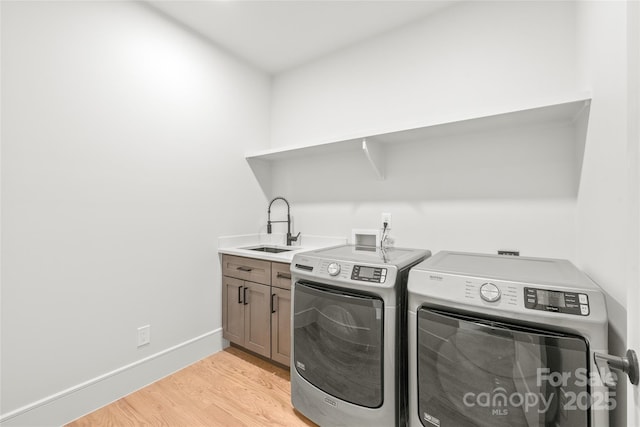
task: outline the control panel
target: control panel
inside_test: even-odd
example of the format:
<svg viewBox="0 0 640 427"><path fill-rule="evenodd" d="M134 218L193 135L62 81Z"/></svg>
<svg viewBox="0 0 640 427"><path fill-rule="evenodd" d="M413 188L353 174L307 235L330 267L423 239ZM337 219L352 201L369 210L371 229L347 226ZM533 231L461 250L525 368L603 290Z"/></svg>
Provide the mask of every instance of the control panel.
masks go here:
<svg viewBox="0 0 640 427"><path fill-rule="evenodd" d="M351 275L353 265L349 263L344 262L340 262L329 260L322 260L320 263L319 270L318 272L322 275L327 275L332 278L339 280L348 280Z"/></svg>
<svg viewBox="0 0 640 427"><path fill-rule="evenodd" d="M477 304L480 303L486 306L498 307L510 307L515 308L518 304L518 289L513 285L506 283L499 283L487 282L481 279L469 278L464 278L464 298L467 303Z"/></svg>
<svg viewBox="0 0 640 427"><path fill-rule="evenodd" d="M355 265L352 272L351 279L361 281L379 283L384 283L386 279L387 272L386 268L363 266L359 265Z"/></svg>
<svg viewBox="0 0 640 427"><path fill-rule="evenodd" d="M375 285L383 287L390 287L395 285L396 281L396 269L390 266L360 265L345 261L338 261L329 259L319 260L313 260L303 259L306 264L294 263L296 271L301 270L307 271L318 279L325 278L336 282L335 285L340 286L337 282L367 285ZM306 266L314 264L313 268L306 269Z"/></svg>
<svg viewBox="0 0 640 427"><path fill-rule="evenodd" d="M558 313L588 316L590 312L588 295L582 293L548 290L526 287L524 288L525 307L528 309L539 310Z"/></svg>

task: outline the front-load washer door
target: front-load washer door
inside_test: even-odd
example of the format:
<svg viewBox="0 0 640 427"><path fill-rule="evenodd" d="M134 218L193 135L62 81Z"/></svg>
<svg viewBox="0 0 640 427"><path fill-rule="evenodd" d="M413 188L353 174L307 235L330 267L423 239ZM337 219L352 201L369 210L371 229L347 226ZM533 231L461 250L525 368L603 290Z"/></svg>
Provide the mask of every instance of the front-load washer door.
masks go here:
<svg viewBox="0 0 640 427"><path fill-rule="evenodd" d="M418 312L418 334L417 339L418 407L420 419L425 427L441 426L474 427L501 427L565 426L586 427L590 425L589 408L593 402L590 396L588 346L584 338L508 324L423 307Z"/></svg>
<svg viewBox="0 0 640 427"><path fill-rule="evenodd" d="M383 332L384 310L383 301L378 297L353 293L304 282L296 282L294 291L293 344L294 367L300 376L317 388L343 401L369 408L377 408L383 404Z"/></svg>

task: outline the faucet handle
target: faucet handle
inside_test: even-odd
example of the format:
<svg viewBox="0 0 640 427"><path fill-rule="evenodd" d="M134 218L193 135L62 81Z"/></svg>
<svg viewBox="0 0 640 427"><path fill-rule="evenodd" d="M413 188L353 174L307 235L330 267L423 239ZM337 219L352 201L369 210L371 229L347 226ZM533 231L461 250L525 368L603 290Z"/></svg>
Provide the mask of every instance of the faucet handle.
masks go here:
<svg viewBox="0 0 640 427"><path fill-rule="evenodd" d="M289 246L292 242L296 242L300 236L301 232L297 232L299 233L295 236L289 235L288 238L288 244Z"/></svg>

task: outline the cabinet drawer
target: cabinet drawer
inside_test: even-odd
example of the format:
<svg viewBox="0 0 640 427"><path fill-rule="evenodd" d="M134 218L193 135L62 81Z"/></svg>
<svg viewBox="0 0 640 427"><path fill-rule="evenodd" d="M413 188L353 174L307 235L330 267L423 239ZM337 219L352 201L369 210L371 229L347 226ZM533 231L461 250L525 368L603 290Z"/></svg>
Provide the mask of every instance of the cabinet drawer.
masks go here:
<svg viewBox="0 0 640 427"><path fill-rule="evenodd" d="M222 271L224 276L237 278L248 281L269 285L271 276L271 262L257 259L240 257L229 255L223 255L222 262Z"/></svg>
<svg viewBox="0 0 640 427"><path fill-rule="evenodd" d="M284 289L291 289L291 279L290 264L273 262L272 264L271 277L271 282L272 286Z"/></svg>

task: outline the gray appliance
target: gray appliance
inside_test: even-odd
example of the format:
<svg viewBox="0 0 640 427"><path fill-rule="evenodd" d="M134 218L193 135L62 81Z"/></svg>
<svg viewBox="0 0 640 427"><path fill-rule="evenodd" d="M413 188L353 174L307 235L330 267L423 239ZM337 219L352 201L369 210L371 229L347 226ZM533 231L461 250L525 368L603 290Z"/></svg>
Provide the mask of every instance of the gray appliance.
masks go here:
<svg viewBox="0 0 640 427"><path fill-rule="evenodd" d="M547 426L608 427L608 410L616 404L597 372L594 362L594 353L607 353L607 311L602 290L573 264L564 260L449 252L440 252L412 269L408 284L409 380L409 425L429 427L478 427Z"/></svg>
<svg viewBox="0 0 640 427"><path fill-rule="evenodd" d="M382 426L406 425L406 314L406 285L409 269L430 255L428 250L344 245L331 248L296 254L291 262L292 282L292 333L291 398L293 406L304 415L321 426Z"/></svg>

